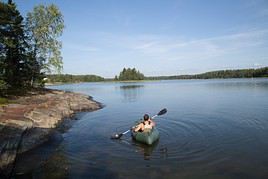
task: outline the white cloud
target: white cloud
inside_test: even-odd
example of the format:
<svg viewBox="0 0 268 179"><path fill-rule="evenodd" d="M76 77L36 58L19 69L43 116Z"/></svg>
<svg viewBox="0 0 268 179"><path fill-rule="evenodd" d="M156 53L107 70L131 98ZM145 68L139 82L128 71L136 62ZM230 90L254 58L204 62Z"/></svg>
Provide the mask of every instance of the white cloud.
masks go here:
<svg viewBox="0 0 268 179"><path fill-rule="evenodd" d="M176 74L180 72L184 74L191 73L197 73L216 69L235 68L245 68L259 66L258 64L267 65L268 52L268 30L255 30L212 37L199 39L186 39L178 36L158 35L149 34L141 35L119 35L108 33L99 33L91 34L93 45L81 44L65 44L66 50L72 49L74 51L85 51L83 59L89 59L94 65L96 70L98 65L102 68L104 63L109 67L113 66L113 71L120 71L123 66L132 66L137 68L147 75L159 75Z"/></svg>
<svg viewBox="0 0 268 179"><path fill-rule="evenodd" d="M214 37L210 38L193 40L183 40L179 38L175 38L159 36L151 36L147 37L145 36L141 37L129 38L129 41L124 43L125 45L128 44L130 50L134 50L137 53L141 53L148 56L155 56L162 57L168 59L186 59L198 58L202 59L220 56L231 53L239 51L243 51L249 48L255 48L267 44L268 38L268 30L256 30L247 32Z"/></svg>

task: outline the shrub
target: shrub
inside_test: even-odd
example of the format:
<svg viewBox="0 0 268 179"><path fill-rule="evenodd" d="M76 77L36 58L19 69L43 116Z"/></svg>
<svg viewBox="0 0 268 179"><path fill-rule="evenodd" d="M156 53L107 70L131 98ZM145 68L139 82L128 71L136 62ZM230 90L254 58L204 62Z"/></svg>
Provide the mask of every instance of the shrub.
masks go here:
<svg viewBox="0 0 268 179"><path fill-rule="evenodd" d="M0 96L0 105L3 104L9 103L7 102L9 101L5 98L1 98Z"/></svg>
<svg viewBox="0 0 268 179"><path fill-rule="evenodd" d="M0 81L0 96L5 96L7 92L8 86L5 81L1 80Z"/></svg>

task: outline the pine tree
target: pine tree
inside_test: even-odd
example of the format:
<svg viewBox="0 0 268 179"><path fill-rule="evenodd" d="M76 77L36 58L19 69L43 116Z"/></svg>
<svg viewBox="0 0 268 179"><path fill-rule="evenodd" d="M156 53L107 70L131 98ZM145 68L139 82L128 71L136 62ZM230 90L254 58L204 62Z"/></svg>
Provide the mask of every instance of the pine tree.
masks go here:
<svg viewBox="0 0 268 179"><path fill-rule="evenodd" d="M0 75L1 79L0 80L4 81L7 85L9 90L16 89L27 86L28 76L23 72L28 71L27 58L27 53L26 49L27 49L26 37L24 33L23 18L20 13L17 9L15 4L10 0L8 0L8 4L0 2L0 49L1 53L0 58Z"/></svg>
<svg viewBox="0 0 268 179"><path fill-rule="evenodd" d="M134 68L133 69L129 68L126 69L125 67L120 73L118 79L122 81L129 80L142 80L144 79L144 75L138 71Z"/></svg>

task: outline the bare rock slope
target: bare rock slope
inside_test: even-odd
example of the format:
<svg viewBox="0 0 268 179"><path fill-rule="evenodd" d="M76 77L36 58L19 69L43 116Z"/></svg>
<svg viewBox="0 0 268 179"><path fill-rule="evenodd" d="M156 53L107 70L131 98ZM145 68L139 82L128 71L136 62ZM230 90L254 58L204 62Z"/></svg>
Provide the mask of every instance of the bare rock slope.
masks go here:
<svg viewBox="0 0 268 179"><path fill-rule="evenodd" d="M75 112L96 110L101 108L101 104L95 101L90 97L86 95L76 93L66 92L55 90L44 90L41 92L35 92L30 95L19 97L12 101L12 103L4 106L0 106L0 178L6 178L10 177L17 154L27 151L47 141L52 130L65 118L71 117Z"/></svg>

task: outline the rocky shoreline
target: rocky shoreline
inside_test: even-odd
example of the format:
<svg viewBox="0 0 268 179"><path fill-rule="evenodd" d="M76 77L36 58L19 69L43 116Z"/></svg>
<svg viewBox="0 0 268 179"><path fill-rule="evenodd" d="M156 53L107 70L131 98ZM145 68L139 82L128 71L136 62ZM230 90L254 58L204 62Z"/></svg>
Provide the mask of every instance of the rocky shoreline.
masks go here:
<svg viewBox="0 0 268 179"><path fill-rule="evenodd" d="M53 90L43 89L31 93L31 94L13 99L9 105L0 106L0 178L9 178L12 172L17 154L19 154L30 150L46 142L53 131L65 118L71 118L76 112L85 111L91 111L99 109L103 106L86 95L76 93Z"/></svg>

